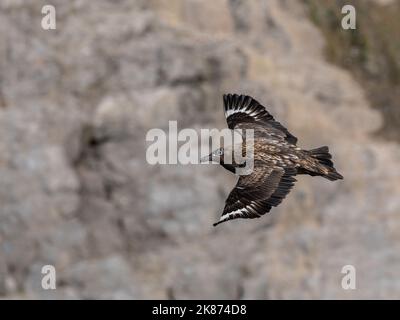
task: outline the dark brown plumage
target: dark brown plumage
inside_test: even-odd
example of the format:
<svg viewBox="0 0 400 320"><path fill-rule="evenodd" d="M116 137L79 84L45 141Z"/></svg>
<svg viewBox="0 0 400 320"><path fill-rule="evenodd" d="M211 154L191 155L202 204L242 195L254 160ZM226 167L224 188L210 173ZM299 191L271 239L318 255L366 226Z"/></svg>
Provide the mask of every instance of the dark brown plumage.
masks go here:
<svg viewBox="0 0 400 320"><path fill-rule="evenodd" d="M333 181L343 178L334 168L329 151L327 146L307 151L296 146L297 140L289 131L272 117L265 108L254 99L247 95L228 94L223 96L225 114L229 129L254 129L254 168L251 174L240 176L236 185L227 198L221 218L214 226L226 221L239 218L257 218L269 212L273 206L278 206L290 191L296 180L294 176L298 174L307 174L313 176L321 176ZM217 161L228 170L234 172L241 164L234 163L229 165L224 163L224 155L234 151L228 147L217 149L208 156L207 160Z"/></svg>

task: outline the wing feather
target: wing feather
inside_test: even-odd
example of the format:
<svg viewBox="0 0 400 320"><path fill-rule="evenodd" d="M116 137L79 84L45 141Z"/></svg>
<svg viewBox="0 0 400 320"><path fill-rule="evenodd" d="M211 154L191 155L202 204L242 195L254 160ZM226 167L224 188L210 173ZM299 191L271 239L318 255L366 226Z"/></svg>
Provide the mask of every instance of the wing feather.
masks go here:
<svg viewBox="0 0 400 320"><path fill-rule="evenodd" d="M271 114L257 101L251 97L246 95L228 94L223 95L225 116L230 129L238 128L238 125L245 123L247 124L260 125L258 128L274 136L279 137L294 145L297 143L297 138L290 133L282 124L275 120ZM257 127L253 128L257 130Z"/></svg>
<svg viewBox="0 0 400 320"><path fill-rule="evenodd" d="M251 175L240 177L237 184L228 197L221 217L219 221L213 224L215 226L226 221L239 218L257 218L269 212L273 206L278 206L290 191L296 180L293 176L298 172L295 168L269 167L265 166L256 167Z"/></svg>

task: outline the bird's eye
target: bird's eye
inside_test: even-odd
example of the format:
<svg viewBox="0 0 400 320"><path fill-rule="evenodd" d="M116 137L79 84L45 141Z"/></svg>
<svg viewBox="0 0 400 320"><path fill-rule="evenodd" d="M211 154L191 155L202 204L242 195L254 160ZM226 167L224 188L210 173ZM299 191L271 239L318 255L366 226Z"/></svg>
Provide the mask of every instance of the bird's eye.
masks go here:
<svg viewBox="0 0 400 320"><path fill-rule="evenodd" d="M221 150L218 150L217 154L220 155L224 154L222 153L224 152L220 149Z"/></svg>

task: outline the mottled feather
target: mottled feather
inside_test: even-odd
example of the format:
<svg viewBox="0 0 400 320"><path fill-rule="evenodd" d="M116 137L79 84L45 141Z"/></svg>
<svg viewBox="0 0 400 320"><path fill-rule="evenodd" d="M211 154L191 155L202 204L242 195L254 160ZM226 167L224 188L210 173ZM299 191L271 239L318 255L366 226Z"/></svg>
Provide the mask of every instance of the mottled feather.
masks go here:
<svg viewBox="0 0 400 320"><path fill-rule="evenodd" d="M335 170L328 147L322 147L311 150L303 150L296 145L297 139L281 123L277 122L269 112L263 106L250 96L233 94L226 94L224 98L224 109L229 129L254 129L254 168L251 174L240 176L236 185L227 198L221 218L214 226L226 221L239 218L257 218L269 212L273 206L278 206L291 190L297 180L293 177L298 174L308 174L312 176L322 176L331 181L344 178ZM219 161L227 170L235 172L235 167L243 165L235 163L227 166L222 155ZM226 147L224 153L232 153L232 148Z"/></svg>

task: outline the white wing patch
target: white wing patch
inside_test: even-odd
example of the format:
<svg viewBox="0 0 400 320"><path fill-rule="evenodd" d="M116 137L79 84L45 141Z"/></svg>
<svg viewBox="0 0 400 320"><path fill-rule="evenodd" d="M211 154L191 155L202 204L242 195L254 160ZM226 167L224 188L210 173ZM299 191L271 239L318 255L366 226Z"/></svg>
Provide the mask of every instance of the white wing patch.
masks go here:
<svg viewBox="0 0 400 320"><path fill-rule="evenodd" d="M240 113L244 113L248 115L257 119L257 115L260 113L256 111L249 109L251 110L243 109L227 109L229 110L225 110L225 114L226 118L227 118L233 114Z"/></svg>
<svg viewBox="0 0 400 320"><path fill-rule="evenodd" d="M261 216L262 215L258 214L256 208L254 207L254 203L252 203L252 204L244 206L244 208L238 209L227 213L221 216L221 217L217 223L216 224L229 220L230 218L234 216L239 217L246 216L250 214L251 214L248 210L249 208L253 209L254 213L255 213L259 216Z"/></svg>

